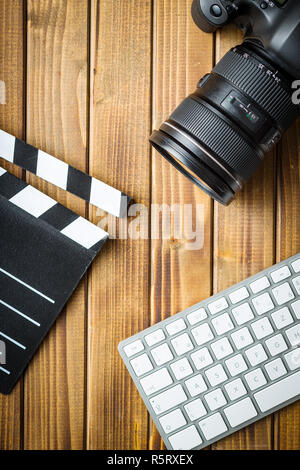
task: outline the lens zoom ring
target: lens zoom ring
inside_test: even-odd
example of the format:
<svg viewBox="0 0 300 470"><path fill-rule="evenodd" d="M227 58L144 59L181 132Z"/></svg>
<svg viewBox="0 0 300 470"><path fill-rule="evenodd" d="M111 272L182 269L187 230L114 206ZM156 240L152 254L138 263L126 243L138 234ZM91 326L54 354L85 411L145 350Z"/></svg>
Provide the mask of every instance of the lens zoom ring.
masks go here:
<svg viewBox="0 0 300 470"><path fill-rule="evenodd" d="M292 102L291 95L277 82L263 70L259 68L257 64L233 51L229 51L219 62L212 71L232 82L237 87L246 93L264 109L273 119L281 124L285 128L289 127L296 118L298 113L296 106Z"/></svg>
<svg viewBox="0 0 300 470"><path fill-rule="evenodd" d="M225 161L229 166L246 180L251 176L260 163L260 159L258 155L252 147L231 127L217 115L212 112L202 104L190 98L186 98L177 108L169 118L174 121L188 131L191 135L195 137L209 149L219 156L221 162Z"/></svg>

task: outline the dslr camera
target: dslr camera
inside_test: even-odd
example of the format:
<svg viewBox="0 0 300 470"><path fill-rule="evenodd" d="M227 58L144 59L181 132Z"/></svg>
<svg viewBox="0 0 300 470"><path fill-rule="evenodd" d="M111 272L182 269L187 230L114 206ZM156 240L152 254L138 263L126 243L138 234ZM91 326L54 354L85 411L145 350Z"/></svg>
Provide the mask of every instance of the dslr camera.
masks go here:
<svg viewBox="0 0 300 470"><path fill-rule="evenodd" d="M300 105L293 100L295 80L300 79L300 0L194 0L192 6L192 15L195 23L204 32L211 33L229 23L235 23L245 32L244 42L231 49L217 64L212 71L200 80L195 91L182 102L173 113L150 138L152 145L179 170L218 202L228 205L261 164L266 153L278 142L285 131L290 127L300 114Z"/></svg>

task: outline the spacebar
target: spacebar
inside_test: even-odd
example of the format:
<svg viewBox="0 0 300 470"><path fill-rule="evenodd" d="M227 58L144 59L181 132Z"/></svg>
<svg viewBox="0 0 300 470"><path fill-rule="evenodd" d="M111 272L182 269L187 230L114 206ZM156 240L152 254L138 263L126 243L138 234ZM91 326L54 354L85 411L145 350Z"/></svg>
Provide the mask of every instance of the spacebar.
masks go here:
<svg viewBox="0 0 300 470"><path fill-rule="evenodd" d="M265 412L295 397L300 394L300 371L278 382L253 395L261 411Z"/></svg>

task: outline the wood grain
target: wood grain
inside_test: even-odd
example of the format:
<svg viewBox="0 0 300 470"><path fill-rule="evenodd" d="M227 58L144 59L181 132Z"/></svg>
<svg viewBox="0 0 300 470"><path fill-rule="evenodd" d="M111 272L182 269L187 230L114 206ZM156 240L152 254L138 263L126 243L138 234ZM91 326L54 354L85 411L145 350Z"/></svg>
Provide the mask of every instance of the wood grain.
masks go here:
<svg viewBox="0 0 300 470"><path fill-rule="evenodd" d="M274 180L274 155L267 155L263 166L246 185L244 189L228 207L224 207L215 202L214 233L214 293L221 291L273 264L274 258L274 201L275 197ZM219 449L269 449L272 445L272 417L267 418L232 435L212 447ZM233 25L217 33L216 62L232 47L241 42L241 34Z"/></svg>
<svg viewBox="0 0 300 470"><path fill-rule="evenodd" d="M151 2L147 0L96 0L92 2L91 55L91 137L90 168L91 174L129 194L136 202L149 207L150 195L150 165L148 137L150 129L151 55ZM111 240L104 249L100 258L94 264L89 281L89 339L87 440L89 449L138 449L147 447L148 419L146 410L117 352L118 342L148 326L149 320L149 240L122 240ZM98 222L100 218L94 211L93 221Z"/></svg>
<svg viewBox="0 0 300 470"><path fill-rule="evenodd" d="M278 262L288 257L300 252L300 145L300 119L287 133L279 144L278 177L277 218L277 233L276 256ZM282 410L276 415L275 440L275 446L279 449L299 450L300 446L300 404L299 402Z"/></svg>
<svg viewBox="0 0 300 470"><path fill-rule="evenodd" d="M88 28L88 6L86 0L58 0L50 1L28 0L28 54L27 99L27 136L30 143L64 160L82 170L86 170L87 102ZM25 378L24 409L25 416L24 449L80 449L84 447L85 399L85 362L86 358L85 343L86 304L85 281L83 281L32 362ZM66 193L31 176L27 180L81 215L85 215L85 203Z"/></svg>
<svg viewBox="0 0 300 470"><path fill-rule="evenodd" d="M152 240L151 305L151 322L155 323L209 296L211 291L211 201L201 190L197 188L159 155L155 151L153 155L152 176L152 204L178 204L182 209L185 204L193 204L194 230L197 204L200 208L204 218L198 217L199 239L203 233L204 242L197 250L186 249L188 241L184 234L180 237L171 236L165 239ZM213 51L213 36L204 34L193 24L190 12L191 2L184 0L155 0L154 5L154 60L153 64L154 86L153 127L158 128L180 102L195 89L199 78L212 69ZM152 425L149 448L154 449L163 448L163 444L156 429Z"/></svg>
<svg viewBox="0 0 300 470"><path fill-rule="evenodd" d="M24 89L23 85L24 81L24 65L23 58L24 54L23 7L23 0L0 0L0 79L5 85L5 90L6 100L1 99L0 110L0 128L15 135L21 139L24 135ZM22 379L14 390L12 394L8 396L0 395L0 449L4 450L19 449L22 445ZM22 172L0 159L0 165L20 177Z"/></svg>

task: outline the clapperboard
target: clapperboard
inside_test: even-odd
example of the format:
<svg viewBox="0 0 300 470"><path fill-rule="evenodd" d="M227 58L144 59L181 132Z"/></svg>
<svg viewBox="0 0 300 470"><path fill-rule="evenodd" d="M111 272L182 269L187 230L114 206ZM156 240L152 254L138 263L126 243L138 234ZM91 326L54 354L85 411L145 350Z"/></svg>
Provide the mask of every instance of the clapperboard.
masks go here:
<svg viewBox="0 0 300 470"><path fill-rule="evenodd" d="M102 229L64 207L51 198L11 174L0 167L0 393L9 394L15 385L34 354L77 286L79 282L109 236ZM122 193L80 172L67 165L63 164L63 177L59 170L61 162L45 154L1 131L0 136L0 156L21 166L41 176L46 180L66 189L116 215L122 215L130 199Z"/></svg>

